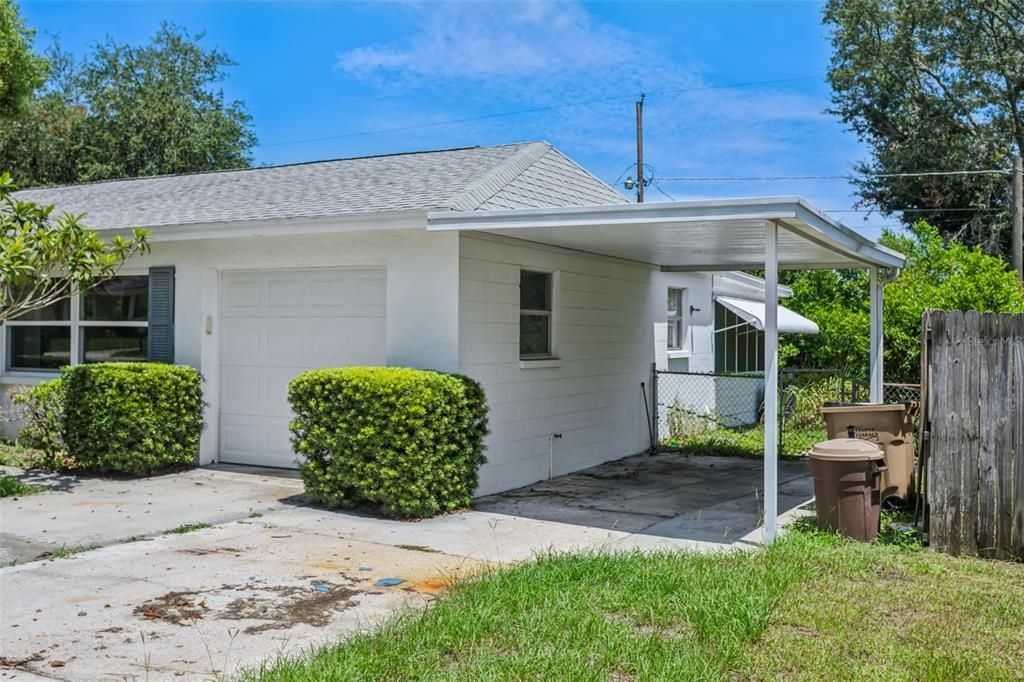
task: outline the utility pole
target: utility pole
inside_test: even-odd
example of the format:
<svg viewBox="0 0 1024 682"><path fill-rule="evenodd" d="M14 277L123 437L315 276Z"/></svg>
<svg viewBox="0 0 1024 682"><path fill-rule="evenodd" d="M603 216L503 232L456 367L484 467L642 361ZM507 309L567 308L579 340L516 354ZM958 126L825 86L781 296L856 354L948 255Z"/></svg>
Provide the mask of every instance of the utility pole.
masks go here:
<svg viewBox="0 0 1024 682"><path fill-rule="evenodd" d="M1024 180L1024 170L1022 170L1022 156L1016 155L1013 162L1012 223L1012 241L1013 255L1012 262L1019 281L1024 281L1024 242L1024 224L1024 188L1022 188L1022 180Z"/></svg>
<svg viewBox="0 0 1024 682"><path fill-rule="evenodd" d="M643 107L645 96L642 92L639 100L636 103L636 139L637 149L636 153L637 179L637 203L644 203L644 190L645 186L644 177L643 146Z"/></svg>

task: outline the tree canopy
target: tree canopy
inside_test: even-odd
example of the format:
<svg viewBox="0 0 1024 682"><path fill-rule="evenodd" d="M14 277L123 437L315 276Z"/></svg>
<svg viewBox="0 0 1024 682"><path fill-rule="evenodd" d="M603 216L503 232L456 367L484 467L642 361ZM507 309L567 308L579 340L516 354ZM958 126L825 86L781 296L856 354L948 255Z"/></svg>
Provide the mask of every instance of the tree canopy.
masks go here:
<svg viewBox="0 0 1024 682"><path fill-rule="evenodd" d="M1009 168L1013 155L1024 154L1024 0L828 0L823 19L832 30L832 56L828 77L833 90L832 109L871 149L871 158L857 165L857 172L877 175L854 181L863 204L900 216L906 225L924 218L944 236L980 246L989 254L1010 252L1009 183L1004 174L909 177L877 177L881 174Z"/></svg>
<svg viewBox="0 0 1024 682"><path fill-rule="evenodd" d="M139 47L118 43L112 38L94 47L89 55L79 62L55 45L50 50L51 75L44 87L37 90L21 115L0 130L0 165L26 185L57 184L126 177L247 167L252 163L251 151L256 142L250 117L242 101L228 100L218 86L233 63L221 50L205 48L201 43L203 36L164 23L150 43Z"/></svg>
<svg viewBox="0 0 1024 682"><path fill-rule="evenodd" d="M920 220L902 233L886 232L880 242L907 255L907 263L899 277L884 287L883 306L885 369L887 381L916 383L919 379L921 316L926 309L1024 313L1024 287L1001 258L985 254L979 247L944 241L937 228ZM863 270L816 270L796 273L790 281L794 297L786 304L819 324L820 335L789 335L783 354L793 366L825 368L844 368L866 376L869 351L869 302L867 273Z"/></svg>
<svg viewBox="0 0 1024 682"><path fill-rule="evenodd" d="M48 65L45 59L35 54L31 46L34 32L25 25L13 0L0 0L0 121L4 122L22 113L26 104L33 92L44 83L48 71Z"/></svg>

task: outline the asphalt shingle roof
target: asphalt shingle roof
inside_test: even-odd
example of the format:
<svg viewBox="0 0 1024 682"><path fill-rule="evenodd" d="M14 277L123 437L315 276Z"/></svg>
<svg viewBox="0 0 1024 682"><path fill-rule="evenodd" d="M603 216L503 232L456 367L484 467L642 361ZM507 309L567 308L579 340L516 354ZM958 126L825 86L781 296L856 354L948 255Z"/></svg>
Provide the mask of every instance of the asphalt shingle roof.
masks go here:
<svg viewBox="0 0 1024 682"><path fill-rule="evenodd" d="M617 192L569 159L546 141L486 147L475 147L337 160L239 170L128 179L18 191L17 198L56 206L58 211L87 214L86 223L94 229L226 223L238 221L324 217L411 210L476 210L576 206L627 203Z"/></svg>

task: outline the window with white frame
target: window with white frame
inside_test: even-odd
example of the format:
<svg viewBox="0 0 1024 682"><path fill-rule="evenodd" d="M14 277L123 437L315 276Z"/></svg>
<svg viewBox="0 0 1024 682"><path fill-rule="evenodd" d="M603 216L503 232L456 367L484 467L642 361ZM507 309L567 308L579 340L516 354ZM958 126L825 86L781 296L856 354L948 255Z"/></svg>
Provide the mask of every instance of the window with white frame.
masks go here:
<svg viewBox="0 0 1024 682"><path fill-rule="evenodd" d="M688 291L684 288L668 288L667 321L668 325L667 348L671 350L683 350L688 332Z"/></svg>
<svg viewBox="0 0 1024 682"><path fill-rule="evenodd" d="M552 343L553 277L552 273L520 270L520 359L524 360L549 358L553 357Z"/></svg>
<svg viewBox="0 0 1024 682"><path fill-rule="evenodd" d="M127 275L112 278L78 297L62 300L40 310L33 311L5 323L7 354L5 368L12 371L55 371L61 366L80 363L114 361L146 361L148 357L148 308L149 278L145 275Z"/></svg>

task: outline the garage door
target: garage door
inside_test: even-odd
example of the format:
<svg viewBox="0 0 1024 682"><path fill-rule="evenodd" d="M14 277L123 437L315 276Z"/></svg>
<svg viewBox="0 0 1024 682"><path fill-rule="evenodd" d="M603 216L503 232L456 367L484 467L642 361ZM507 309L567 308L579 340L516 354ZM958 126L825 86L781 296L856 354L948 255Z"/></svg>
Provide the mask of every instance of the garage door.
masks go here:
<svg viewBox="0 0 1024 682"><path fill-rule="evenodd" d="M353 365L384 365L386 357L385 270L381 268L350 268L342 269L290 271L261 271L224 274L221 289L220 461L275 467L296 467L296 458L290 447L288 425L292 415L287 400L287 384L294 376L308 369Z"/></svg>

